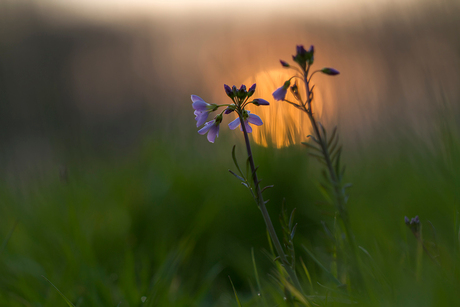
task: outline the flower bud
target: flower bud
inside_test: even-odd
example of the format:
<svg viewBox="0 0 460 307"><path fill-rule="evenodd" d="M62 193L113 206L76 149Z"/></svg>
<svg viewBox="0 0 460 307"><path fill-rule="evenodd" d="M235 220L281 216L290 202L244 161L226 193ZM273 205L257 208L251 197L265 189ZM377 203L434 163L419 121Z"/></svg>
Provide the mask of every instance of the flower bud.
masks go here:
<svg viewBox="0 0 460 307"><path fill-rule="evenodd" d="M224 114L228 114L232 113L235 109L235 105L230 105L232 106L229 106L225 109Z"/></svg>
<svg viewBox="0 0 460 307"><path fill-rule="evenodd" d="M293 56L293 60L297 63L304 69L306 68L306 62L309 61L310 57L309 54L302 45L298 45L296 48L296 54L297 55Z"/></svg>
<svg viewBox="0 0 460 307"><path fill-rule="evenodd" d="M252 102L253 104L257 106L264 105L269 105L269 102L263 99L254 99Z"/></svg>
<svg viewBox="0 0 460 307"><path fill-rule="evenodd" d="M220 124L222 122L223 118L222 114L220 114L216 116L215 119L215 124L216 126Z"/></svg>
<svg viewBox="0 0 460 307"><path fill-rule="evenodd" d="M294 85L290 87L290 89L292 93L296 99L301 100L301 99L298 89L297 83L294 84Z"/></svg>
<svg viewBox="0 0 460 307"><path fill-rule="evenodd" d="M229 85L224 84L224 88L227 95L228 96L231 98L235 97L234 96L232 89L228 86Z"/></svg>
<svg viewBox="0 0 460 307"><path fill-rule="evenodd" d="M232 91L235 97L236 95L237 97L238 90L235 85L234 86L233 84Z"/></svg>
<svg viewBox="0 0 460 307"><path fill-rule="evenodd" d="M238 90L237 97L241 99L242 99L246 98L247 94L246 86L245 85L241 85L240 89Z"/></svg>
<svg viewBox="0 0 460 307"><path fill-rule="evenodd" d="M284 67L290 67L290 65L286 62L282 60L280 60L281 65Z"/></svg>
<svg viewBox="0 0 460 307"><path fill-rule="evenodd" d="M340 72L333 68L324 68L320 71L323 73L327 75L334 76L334 75L338 75L339 73Z"/></svg>
<svg viewBox="0 0 460 307"><path fill-rule="evenodd" d="M314 47L315 46L311 45L307 53L307 56L309 65L313 64L314 60Z"/></svg>
<svg viewBox="0 0 460 307"><path fill-rule="evenodd" d="M256 84L253 84L249 89L247 95L247 97L251 97L254 93L256 88Z"/></svg>

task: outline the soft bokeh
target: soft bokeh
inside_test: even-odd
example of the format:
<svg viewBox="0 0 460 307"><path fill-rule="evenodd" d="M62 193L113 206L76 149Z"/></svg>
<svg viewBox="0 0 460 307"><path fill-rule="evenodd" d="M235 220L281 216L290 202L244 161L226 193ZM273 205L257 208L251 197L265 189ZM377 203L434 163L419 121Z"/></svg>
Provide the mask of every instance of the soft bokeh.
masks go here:
<svg viewBox="0 0 460 307"><path fill-rule="evenodd" d="M271 264L261 251L268 248L262 217L248 194L226 170L233 167L230 152L234 143L243 162L242 135L225 127L235 115L227 116L214 145L197 133L189 95L196 94L209 103L229 103L222 84L236 85L258 83L254 97L266 98L272 105L250 109L264 120L265 126L254 128L255 156L264 184L276 185L269 193L269 210L276 222L283 197L289 208L298 207L299 241L315 248L325 240L322 221L333 224L333 209L323 206L318 186L319 169L300 144L311 130L305 117L288 105L273 100L271 93L291 75L279 63L280 58L291 63L296 44L315 45L315 68L332 67L341 72L339 76L314 75L316 112L327 128L338 125L352 189L349 208L357 239L384 267L396 289L393 298L404 306L456 305L441 295L450 289L430 280L415 289L406 285L411 279L400 272L413 243L402 218L418 214L428 227L428 219L434 226L440 242L458 244L459 165L460 91L460 2L452 0L422 1L287 1L283 2L177 1L20 1L4 0L0 4L0 237L3 243L1 250L0 306L55 306L64 302L41 276L45 276L73 301L84 306L136 306L144 296L160 306L234 306L228 274L244 297L250 296L252 273L251 247L253 246L262 271L270 272ZM312 277L322 275L317 267ZM305 254L306 264L315 267Z"/></svg>

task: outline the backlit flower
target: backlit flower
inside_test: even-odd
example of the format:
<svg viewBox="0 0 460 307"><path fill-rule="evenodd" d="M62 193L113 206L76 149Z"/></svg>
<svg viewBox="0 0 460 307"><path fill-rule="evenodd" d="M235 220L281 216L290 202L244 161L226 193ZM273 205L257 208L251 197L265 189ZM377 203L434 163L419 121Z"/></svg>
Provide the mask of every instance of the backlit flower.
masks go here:
<svg viewBox="0 0 460 307"><path fill-rule="evenodd" d="M250 111L245 110L246 113L243 115L244 119L243 121L247 132L250 133L252 132L252 127L248 124L250 123L259 126L261 126L263 123L260 117L254 114L251 114ZM229 128L233 130L240 126L240 119L238 116L235 120L229 123ZM240 130L243 131L242 127L240 127Z"/></svg>
<svg viewBox="0 0 460 307"><path fill-rule="evenodd" d="M281 101L284 100L287 93L287 89L289 88L290 84L290 80L289 80L285 82L284 85L273 92L273 94L272 94L275 100Z"/></svg>
<svg viewBox="0 0 460 307"><path fill-rule="evenodd" d="M222 116L219 115L214 119L208 122L206 122L205 126L198 131L199 134L203 135L207 133L207 138L209 142L214 143L216 137L218 137L219 133L219 126L222 120Z"/></svg>
<svg viewBox="0 0 460 307"><path fill-rule="evenodd" d="M196 117L194 118L197 122L197 127L198 127L205 123L208 117L209 113L214 111L217 109L217 105L213 104L209 104L205 102L202 98L196 95L191 95L192 105L192 106L195 110L194 113Z"/></svg>

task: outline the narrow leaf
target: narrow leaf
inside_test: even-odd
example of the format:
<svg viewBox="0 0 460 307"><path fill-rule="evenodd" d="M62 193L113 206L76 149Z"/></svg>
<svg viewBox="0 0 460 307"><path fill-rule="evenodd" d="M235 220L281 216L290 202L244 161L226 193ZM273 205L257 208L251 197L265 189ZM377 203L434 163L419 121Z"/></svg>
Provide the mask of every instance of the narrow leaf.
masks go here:
<svg viewBox="0 0 460 307"><path fill-rule="evenodd" d="M49 280L44 276L42 274L42 277L52 285L58 292L62 298L66 301L67 305L71 307L75 307L75 305L73 305L69 299L67 299L63 293Z"/></svg>
<svg viewBox="0 0 460 307"><path fill-rule="evenodd" d="M307 139L309 137L315 141L316 143L320 145L320 142L312 135L307 135Z"/></svg>
<svg viewBox="0 0 460 307"><path fill-rule="evenodd" d="M229 277L230 281L235 295L235 297L237 301L238 306L241 307L242 307L242 305L239 299L235 288L230 276Z"/></svg>
<svg viewBox="0 0 460 307"><path fill-rule="evenodd" d="M309 144L311 143L306 142L302 142L302 144L309 148L317 151L321 153L322 155L322 150L313 145Z"/></svg>
<svg viewBox="0 0 460 307"><path fill-rule="evenodd" d="M240 176L236 174L231 170L229 169L228 171L238 179L244 182L245 181L247 181L245 179Z"/></svg>
<svg viewBox="0 0 460 307"><path fill-rule="evenodd" d="M331 135L330 139L328 141L328 147L330 147L330 145L336 136L337 132L337 126L335 126ZM338 140L338 135L337 138Z"/></svg>
<svg viewBox="0 0 460 307"><path fill-rule="evenodd" d="M241 176L243 176L243 174L241 170L237 161L235 151L236 145L234 145L232 149L232 158L235 165Z"/></svg>
<svg viewBox="0 0 460 307"><path fill-rule="evenodd" d="M333 155L335 150L336 150L337 146L339 143L339 138L337 137L336 136L335 140L334 140L330 143L328 143L328 150L330 155Z"/></svg>
<svg viewBox="0 0 460 307"><path fill-rule="evenodd" d="M289 221L289 227L290 231L292 229L292 225L293 223L296 210L296 208L294 208L291 213Z"/></svg>
<svg viewBox="0 0 460 307"><path fill-rule="evenodd" d="M273 188L275 186L273 185L267 185L269 186L265 186L265 187L261 189L261 193L270 188Z"/></svg>
<svg viewBox="0 0 460 307"><path fill-rule="evenodd" d="M327 140L327 136L326 131L323 125L319 122L318 121L319 126L320 126L325 140Z"/></svg>
<svg viewBox="0 0 460 307"><path fill-rule="evenodd" d="M339 286L343 284L328 270L324 266L313 254L313 253L308 250L303 244L302 246L312 259L322 270L326 272L329 277Z"/></svg>
<svg viewBox="0 0 460 307"><path fill-rule="evenodd" d="M303 268L306 275L310 284L311 292L312 293L314 293L313 285L312 284L311 277L307 268L302 258L300 257L299 256L302 267Z"/></svg>
<svg viewBox="0 0 460 307"><path fill-rule="evenodd" d="M291 231L290 240L292 241L295 235L296 229L298 224L296 223Z"/></svg>

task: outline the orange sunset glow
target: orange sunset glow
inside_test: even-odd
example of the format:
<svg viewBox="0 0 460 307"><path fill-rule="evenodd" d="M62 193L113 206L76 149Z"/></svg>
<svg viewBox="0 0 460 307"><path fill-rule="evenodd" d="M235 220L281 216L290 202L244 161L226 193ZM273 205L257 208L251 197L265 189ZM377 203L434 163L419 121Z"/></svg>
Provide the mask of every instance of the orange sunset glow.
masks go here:
<svg viewBox="0 0 460 307"><path fill-rule="evenodd" d="M305 141L310 133L310 123L307 115L294 107L285 102L273 100L272 93L287 80L291 77L294 71L280 68L275 70L259 72L255 77L247 79L244 83L250 85L256 82L257 88L254 97L260 97L270 101L270 106L266 107L258 107L251 105L248 109L262 118L264 124L260 127L255 128L252 133L253 139L257 144L267 147L268 146L279 148L285 147ZM320 93L315 91L315 98L313 104L313 108L317 117L321 119L322 109L322 101ZM290 101L295 102L294 96L288 91L286 99ZM301 93L304 93L304 86L298 82Z"/></svg>

